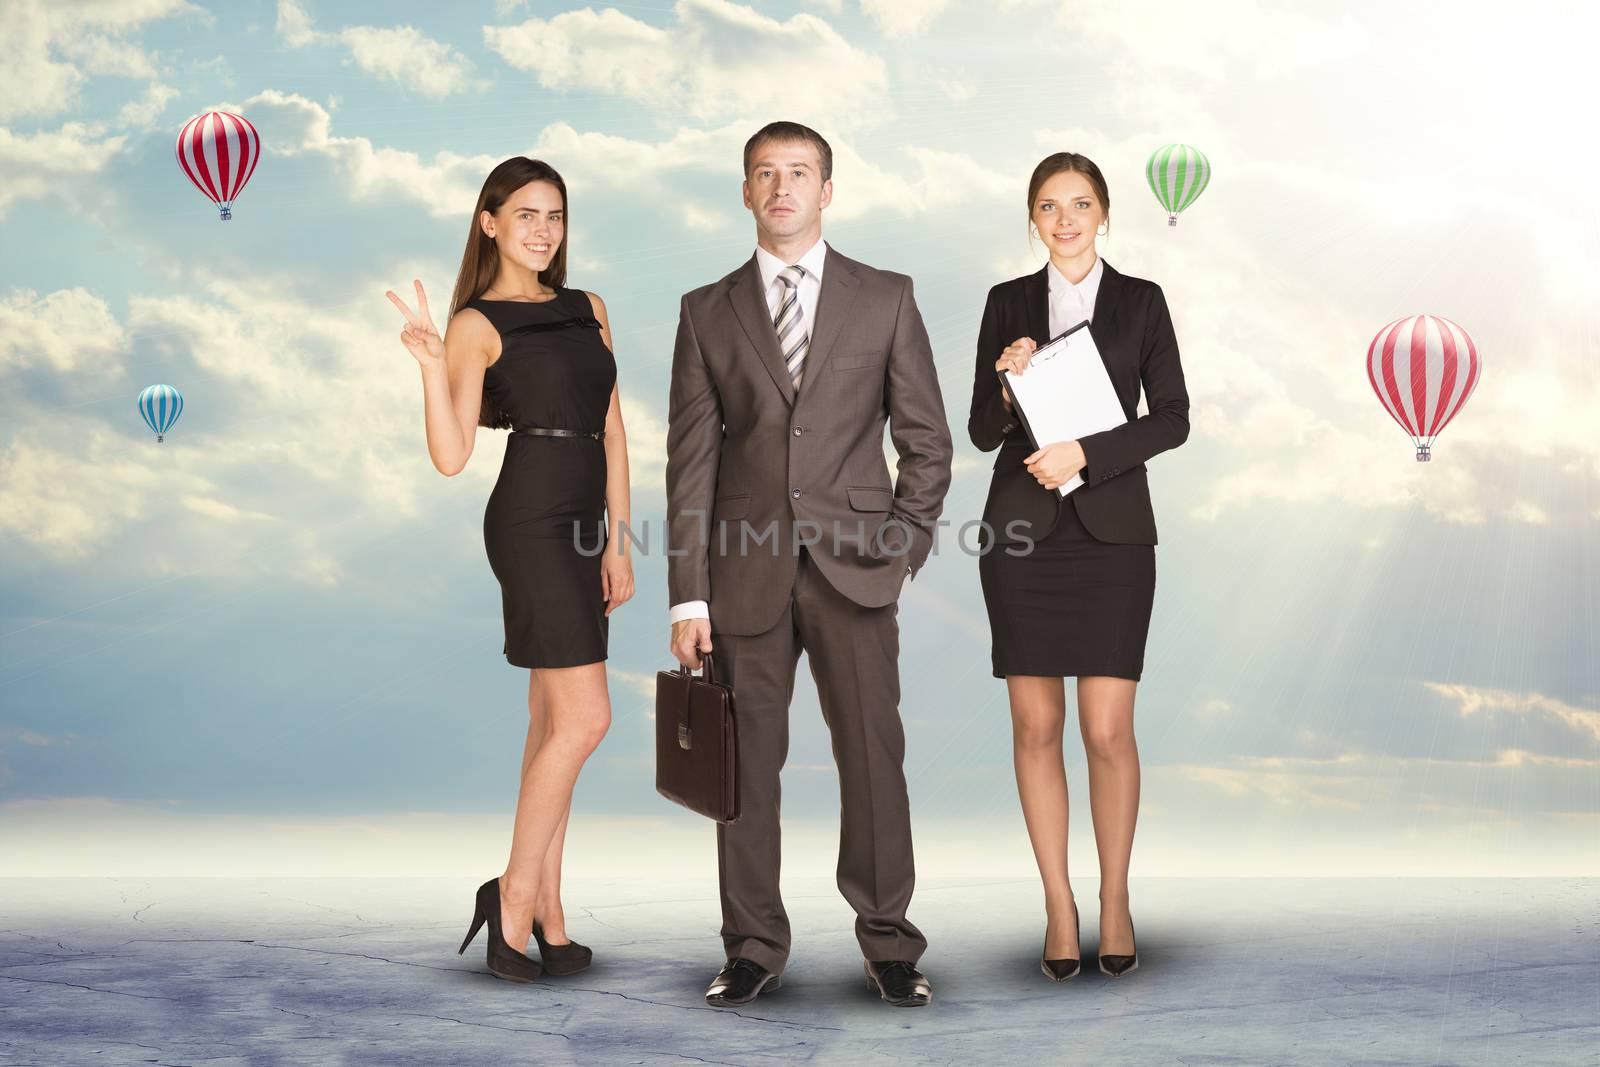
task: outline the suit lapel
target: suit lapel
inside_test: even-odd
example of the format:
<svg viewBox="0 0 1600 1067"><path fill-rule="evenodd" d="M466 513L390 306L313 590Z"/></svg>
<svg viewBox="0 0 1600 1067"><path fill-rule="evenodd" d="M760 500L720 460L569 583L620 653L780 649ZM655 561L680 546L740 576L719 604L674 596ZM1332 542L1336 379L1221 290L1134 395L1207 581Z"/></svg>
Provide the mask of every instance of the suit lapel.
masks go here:
<svg viewBox="0 0 1600 1067"><path fill-rule="evenodd" d="M762 286L760 272L755 256L744 266L729 289L729 297L735 314L748 338L784 399L792 405L795 399L794 391L780 348Z"/></svg>
<svg viewBox="0 0 1600 1067"><path fill-rule="evenodd" d="M1027 334L1040 346L1050 340L1047 265L1025 279L1023 287L1026 318ZM1002 338L1002 344L1008 346L1017 338Z"/></svg>
<svg viewBox="0 0 1600 1067"><path fill-rule="evenodd" d="M829 246L826 251L819 299L814 318L812 334L803 366L801 381L801 393L807 392L807 385L821 372L855 300L859 290L860 281L850 263Z"/></svg>
<svg viewBox="0 0 1600 1067"><path fill-rule="evenodd" d="M1096 296L1094 312L1089 329L1099 351L1103 362L1107 361L1110 350L1110 343L1114 336L1123 287L1123 276L1102 259L1103 271ZM1107 362L1108 374L1111 368Z"/></svg>

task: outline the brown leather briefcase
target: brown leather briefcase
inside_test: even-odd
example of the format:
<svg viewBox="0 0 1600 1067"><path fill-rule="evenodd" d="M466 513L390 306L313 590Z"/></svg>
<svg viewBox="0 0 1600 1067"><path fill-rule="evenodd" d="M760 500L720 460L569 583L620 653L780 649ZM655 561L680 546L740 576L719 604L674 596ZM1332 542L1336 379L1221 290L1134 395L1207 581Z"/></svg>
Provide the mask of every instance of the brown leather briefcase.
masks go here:
<svg viewBox="0 0 1600 1067"><path fill-rule="evenodd" d="M703 677L697 677L687 668L657 672L655 701L657 766L656 789L662 796L721 823L735 822L739 815L739 763L733 688L715 679L712 654L702 653Z"/></svg>

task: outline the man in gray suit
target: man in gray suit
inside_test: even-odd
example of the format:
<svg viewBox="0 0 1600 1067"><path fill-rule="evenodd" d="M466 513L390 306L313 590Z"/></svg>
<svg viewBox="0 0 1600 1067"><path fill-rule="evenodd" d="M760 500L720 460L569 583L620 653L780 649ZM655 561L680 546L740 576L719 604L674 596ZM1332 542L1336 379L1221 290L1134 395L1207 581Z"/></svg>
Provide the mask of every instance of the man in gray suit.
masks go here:
<svg viewBox="0 0 1600 1067"><path fill-rule="evenodd" d="M837 885L854 910L868 977L886 1002L908 1006L928 1003L931 987L916 966L927 941L906 916L915 878L899 702L897 603L902 584L927 561L950 478L952 443L927 334L914 302L910 278L850 260L821 241L821 213L831 200L831 149L815 130L781 121L759 130L744 147L744 202L755 218L758 249L739 270L683 296L671 378L667 468L671 650L680 663L699 668L701 651L714 651L718 674L736 693L741 769L741 818L717 828L724 945L728 962L705 994L711 1005L740 1005L777 986L790 950L790 929L779 891L779 776L787 752L788 714L799 652L806 650L839 770L842 813ZM892 486L882 447L885 422L899 456Z"/></svg>

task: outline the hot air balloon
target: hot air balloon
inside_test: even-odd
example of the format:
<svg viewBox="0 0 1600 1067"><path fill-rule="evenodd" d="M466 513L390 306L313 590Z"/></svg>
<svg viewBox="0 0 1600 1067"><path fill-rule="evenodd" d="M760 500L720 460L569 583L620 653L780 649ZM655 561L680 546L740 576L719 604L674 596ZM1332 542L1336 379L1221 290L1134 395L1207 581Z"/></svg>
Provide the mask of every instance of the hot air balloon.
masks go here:
<svg viewBox="0 0 1600 1067"><path fill-rule="evenodd" d="M165 434L181 415L184 403L181 393L171 385L156 384L147 387L139 394L138 409L145 422L157 436L157 442L162 443Z"/></svg>
<svg viewBox="0 0 1600 1067"><path fill-rule="evenodd" d="M1473 339L1461 326L1444 318L1423 314L1396 319L1381 329L1368 347L1367 366L1371 387L1390 414L1414 440L1418 462L1430 461L1433 439L1461 409L1477 385L1482 365Z"/></svg>
<svg viewBox="0 0 1600 1067"><path fill-rule="evenodd" d="M1192 204L1209 183L1211 169L1208 160L1197 148L1183 144L1167 144L1153 152L1147 162L1146 173L1152 192L1169 213L1169 226L1176 226L1179 213Z"/></svg>
<svg viewBox="0 0 1600 1067"><path fill-rule="evenodd" d="M240 115L212 110L187 121L178 137L176 151L178 161L191 182L219 207L221 221L232 219L231 205L250 178L260 158L260 142L256 129Z"/></svg>

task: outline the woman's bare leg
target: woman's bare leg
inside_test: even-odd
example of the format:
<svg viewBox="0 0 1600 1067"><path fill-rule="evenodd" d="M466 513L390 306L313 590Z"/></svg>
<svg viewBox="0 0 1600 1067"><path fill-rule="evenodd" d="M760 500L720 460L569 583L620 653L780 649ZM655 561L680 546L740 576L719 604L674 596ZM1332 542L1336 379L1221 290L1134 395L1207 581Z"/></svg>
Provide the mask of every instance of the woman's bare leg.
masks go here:
<svg viewBox="0 0 1600 1067"><path fill-rule="evenodd" d="M567 942L560 896L562 855L570 811L570 800L546 855L540 878L540 899L535 902L533 921L539 925L547 941L555 945ZM530 671L529 699L530 723L526 741L521 778L526 778L531 763L549 728L550 716L545 704L544 690L538 685L538 672Z"/></svg>
<svg viewBox="0 0 1600 1067"><path fill-rule="evenodd" d="M1063 678L1035 676L1007 676L1013 727L1014 763L1022 808L1044 887L1047 921L1044 953L1050 959L1077 958L1079 950L1076 933L1075 904L1069 880L1067 855L1069 803L1062 748L1065 711Z"/></svg>
<svg viewBox="0 0 1600 1067"><path fill-rule="evenodd" d="M537 905L547 899L545 886L548 856L566 822L572 790L581 767L600 742L610 725L610 706L603 661L571 668L535 669L532 687L541 699L530 701L530 735L535 703L548 713L548 724L531 758L525 758L509 860L500 881L503 934L508 945L519 950L528 943Z"/></svg>
<svg viewBox="0 0 1600 1067"><path fill-rule="evenodd" d="M1102 676L1078 678L1078 698L1080 725L1087 755L1091 809L1100 868L1100 955L1131 955L1135 950L1129 907L1128 875L1140 794L1140 769L1133 727L1134 702L1137 683L1129 679Z"/></svg>

